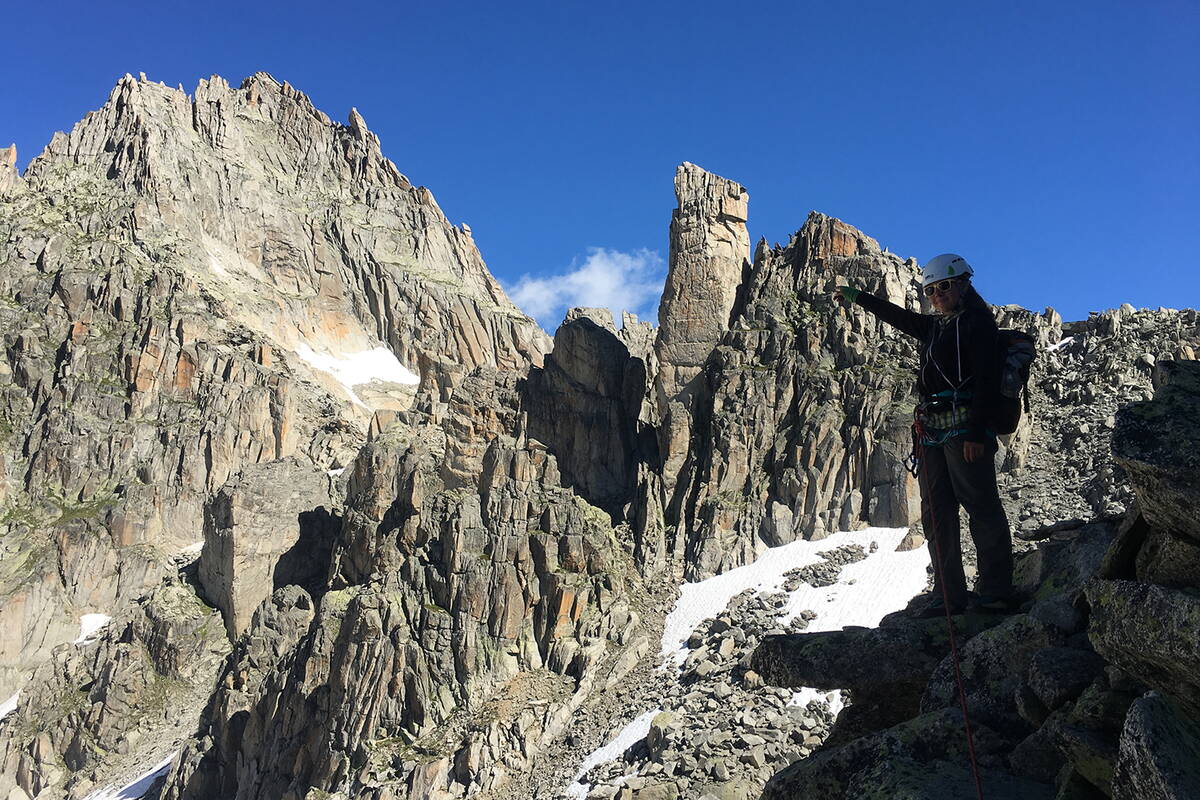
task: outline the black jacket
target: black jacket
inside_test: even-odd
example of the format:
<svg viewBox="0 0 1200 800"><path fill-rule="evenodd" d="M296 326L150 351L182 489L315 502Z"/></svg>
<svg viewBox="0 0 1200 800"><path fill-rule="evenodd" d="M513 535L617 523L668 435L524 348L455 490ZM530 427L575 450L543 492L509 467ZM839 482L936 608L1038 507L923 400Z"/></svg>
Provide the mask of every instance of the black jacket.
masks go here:
<svg viewBox="0 0 1200 800"><path fill-rule="evenodd" d="M999 393L998 326L987 304L973 290L964 298L965 310L951 317L912 312L865 292L859 292L855 302L886 323L915 338L921 343L917 387L919 395L925 400L945 390L969 391L972 395L970 419L964 440L983 443L988 439L987 431L993 418L995 401Z"/></svg>

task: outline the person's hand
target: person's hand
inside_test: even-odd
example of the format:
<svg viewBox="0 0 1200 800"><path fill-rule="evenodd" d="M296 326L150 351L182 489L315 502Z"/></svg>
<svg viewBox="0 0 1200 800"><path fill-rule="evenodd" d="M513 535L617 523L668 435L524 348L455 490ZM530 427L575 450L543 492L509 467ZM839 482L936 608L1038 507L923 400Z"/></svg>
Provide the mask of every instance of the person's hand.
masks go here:
<svg viewBox="0 0 1200 800"><path fill-rule="evenodd" d="M984 444L980 442L963 441L963 454L964 460L968 463L972 463L983 458L985 450Z"/></svg>
<svg viewBox="0 0 1200 800"><path fill-rule="evenodd" d="M849 306L854 304L859 293L859 290L852 287L842 285L835 291L834 298L835 302L839 302L845 306Z"/></svg>

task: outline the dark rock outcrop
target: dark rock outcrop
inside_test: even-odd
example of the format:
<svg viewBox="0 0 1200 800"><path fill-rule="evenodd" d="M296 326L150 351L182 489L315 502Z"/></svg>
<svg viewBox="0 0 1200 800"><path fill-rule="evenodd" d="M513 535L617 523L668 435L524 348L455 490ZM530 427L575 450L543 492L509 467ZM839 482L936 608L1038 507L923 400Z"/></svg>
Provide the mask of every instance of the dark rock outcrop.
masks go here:
<svg viewBox="0 0 1200 800"><path fill-rule="evenodd" d="M1200 503L1196 470L1188 453L1171 453L1172 442L1183 448L1200 392L1200 365L1191 362L1165 366L1155 401L1133 406L1118 416L1114 447L1117 458L1129 464L1137 501L1125 519L1062 527L1036 549L1017 558L1018 586L1029 597L1028 610L980 633L969 614L959 625L958 669L972 726L982 741L981 778L987 796L1004 796L1016 784L1031 797L1057 790L1059 796L1184 797L1196 792L1195 758L1200 749L1200 664L1195 633L1200 627L1200 606L1191 588L1200 577L1188 559L1162 559L1163 536L1180 528L1190 532L1195 523L1178 509ZM850 741L832 735L822 750L773 777L764 797L780 797L818 785L833 796L907 795L932 796L963 770L962 760L948 766L930 758L928 747L912 743L937 734L944 722L932 715L958 714L960 699L951 655L929 671L928 640L918 623L892 618L877 630L768 638L753 657L764 678L792 684L806 680L823 687L847 686L869 698L895 686L926 681L920 715ZM875 640L911 647L900 658L884 659ZM1180 433L1179 438L1160 437L1161 431ZM887 721L882 709L871 718Z"/></svg>
<svg viewBox="0 0 1200 800"><path fill-rule="evenodd" d="M1192 715L1200 717L1200 639L1195 635L1200 628L1200 598L1189 592L1138 581L1106 581L1097 579L1087 587L1087 598L1092 610L1088 634L1097 652L1127 673L1139 675L1141 682L1174 696Z"/></svg>
<svg viewBox="0 0 1200 800"><path fill-rule="evenodd" d="M1200 725L1195 717L1184 714L1168 698L1152 692L1139 699L1131 706L1122 731L1112 787L1114 800L1144 800L1149 797L1176 800L1200 796Z"/></svg>
<svg viewBox="0 0 1200 800"><path fill-rule="evenodd" d="M968 765L967 745L961 712L946 709L926 714L881 732L859 738L843 747L820 752L789 767L772 778L762 794L763 800L785 800L797 797L898 797L926 800L974 796L976 785ZM1002 800L1020 800L1055 797L1050 787L986 765L981 772L981 783L987 787L987 797ZM975 750L985 764L994 763L1005 748L1004 740L985 726L975 724Z"/></svg>
<svg viewBox="0 0 1200 800"><path fill-rule="evenodd" d="M523 406L528 414L528 435L544 443L555 454L566 484L591 503L609 512L617 521L626 518L627 507L636 494L639 464L659 470L658 444L649 410L650 381L655 373L654 356L649 346L652 327L629 316L620 331L616 331L610 312L605 309L572 309L555 334L554 347L541 368L532 369L522 391Z"/></svg>
<svg viewBox="0 0 1200 800"><path fill-rule="evenodd" d="M1144 581L1181 588L1200 588L1200 521L1194 511L1200 492L1200 443L1194 421L1200 417L1200 376L1189 362L1159 361L1155 368L1163 385L1152 402L1129 404L1117 416L1113 444L1114 458L1127 472L1151 532L1137 559L1137 577Z"/></svg>

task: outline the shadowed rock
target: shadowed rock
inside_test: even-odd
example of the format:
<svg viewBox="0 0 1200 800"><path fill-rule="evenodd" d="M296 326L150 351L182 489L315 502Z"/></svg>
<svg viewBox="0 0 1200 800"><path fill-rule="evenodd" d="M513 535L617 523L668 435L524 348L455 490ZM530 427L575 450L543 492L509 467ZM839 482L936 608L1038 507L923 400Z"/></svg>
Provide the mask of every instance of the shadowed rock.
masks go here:
<svg viewBox="0 0 1200 800"><path fill-rule="evenodd" d="M1194 423L1200 416L1200 366L1193 362L1160 361L1156 365L1164 382L1152 401L1130 404L1118 413L1113 439L1114 458L1127 470L1131 482L1140 499L1142 510L1152 528L1187 540L1194 546L1200 546L1200 518L1193 512L1200 504L1200 431ZM1190 563L1200 563L1193 555Z"/></svg>
<svg viewBox="0 0 1200 800"><path fill-rule="evenodd" d="M1176 800L1200 797L1200 725L1194 717L1190 718L1167 698L1152 691L1135 702L1131 708L1122 731L1112 787L1114 800L1145 800L1149 798Z"/></svg>
<svg viewBox="0 0 1200 800"><path fill-rule="evenodd" d="M1177 699L1190 714L1200 718L1200 638L1195 633L1200 630L1200 598L1191 593L1141 582L1097 579L1088 584L1085 593L1092 610L1088 636L1099 655L1128 673L1137 675L1144 683Z"/></svg>
<svg viewBox="0 0 1200 800"><path fill-rule="evenodd" d="M937 800L972 797L975 791L961 712L946 709L926 714L881 732L860 738L838 748L819 752L808 758L796 762L771 778L762 795L763 800L791 800L798 797L862 798L867 797ZM1051 787L984 766L981 778L987 797L999 800L1048 800L1055 795ZM977 724L973 726L976 753L986 764L990 757L1005 750L1004 740L985 726Z"/></svg>
<svg viewBox="0 0 1200 800"><path fill-rule="evenodd" d="M199 561L199 576L207 598L221 610L231 641L237 638L247 627L256 608L279 586L290 584L322 586L337 529L327 510L339 505L331 498L331 478L317 468L290 459L246 469L222 489L205 508L205 544ZM325 514L311 512L315 506Z"/></svg>

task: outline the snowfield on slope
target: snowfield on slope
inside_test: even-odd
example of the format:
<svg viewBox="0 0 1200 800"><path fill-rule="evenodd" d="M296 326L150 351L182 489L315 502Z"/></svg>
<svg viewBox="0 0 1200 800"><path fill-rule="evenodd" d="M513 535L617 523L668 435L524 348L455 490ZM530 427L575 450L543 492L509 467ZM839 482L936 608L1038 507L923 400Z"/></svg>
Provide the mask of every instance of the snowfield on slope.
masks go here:
<svg viewBox="0 0 1200 800"><path fill-rule="evenodd" d="M179 752L174 752L169 755L121 787L115 788L107 788L88 795L84 800L137 800L145 795L150 789L156 779L165 774L170 768Z"/></svg>
<svg viewBox="0 0 1200 800"><path fill-rule="evenodd" d="M573 781L565 791L568 796L584 800L589 792L589 785L579 783L580 779L595 766L614 760L631 746L647 736L653 719L662 709L655 708L640 715L623 728L613 739L589 755L581 765Z"/></svg>
<svg viewBox="0 0 1200 800"><path fill-rule="evenodd" d="M301 341L295 352L300 358L314 368L330 375L342 385L353 402L361 407L368 408L355 391L355 387L377 381L415 386L420 383L420 378L402 364L388 348L381 346L367 351L351 353L318 353L308 343Z"/></svg>
<svg viewBox="0 0 1200 800"><path fill-rule="evenodd" d="M804 584L790 594L781 626L807 609L818 615L806 628L806 632L838 630L848 626L874 627L888 613L904 607L912 597L924 590L929 559L925 548L896 553L896 549L907 533L907 528L869 528L858 531L836 533L817 541L801 540L765 551L755 562L698 582L682 584L680 598L667 618L662 639L661 655L681 666L688 653L686 642L693 630L704 620L719 615L734 596L747 589L763 592L782 591L785 572L822 561L821 553L855 543L868 551L867 559L844 566L835 585L816 587ZM875 552L869 552L873 544L878 546Z"/></svg>
<svg viewBox="0 0 1200 800"><path fill-rule="evenodd" d="M80 621L81 630L80 634L73 642L73 644L81 644L85 643L97 632L111 621L112 616L98 613L89 613L81 616Z"/></svg>
<svg viewBox="0 0 1200 800"><path fill-rule="evenodd" d="M15 710L19 703L20 691L19 690L1 704L0 702L0 720Z"/></svg>
<svg viewBox="0 0 1200 800"><path fill-rule="evenodd" d="M783 626L806 610L816 613L804 632L840 630L848 626L875 627L886 614L904 608L912 598L926 588L929 557L925 547L899 553L896 549L907 533L907 528L869 528L859 531L839 532L817 541L801 540L765 551L755 562L701 581L682 584L679 598L667 617L661 642L662 667L675 681L688 654L687 639L704 620L719 616L735 596L748 589L763 593L782 592L788 571L821 562L823 553L847 545L860 545L868 554L864 560L844 565L835 584L818 588L805 583L790 593L779 624ZM570 797L585 798L591 786L578 782L593 767L614 760L647 734L656 709L640 714L611 740L586 758L566 792ZM802 706L815 699L828 701L835 715L841 710L841 693L804 688L797 692L790 703Z"/></svg>

